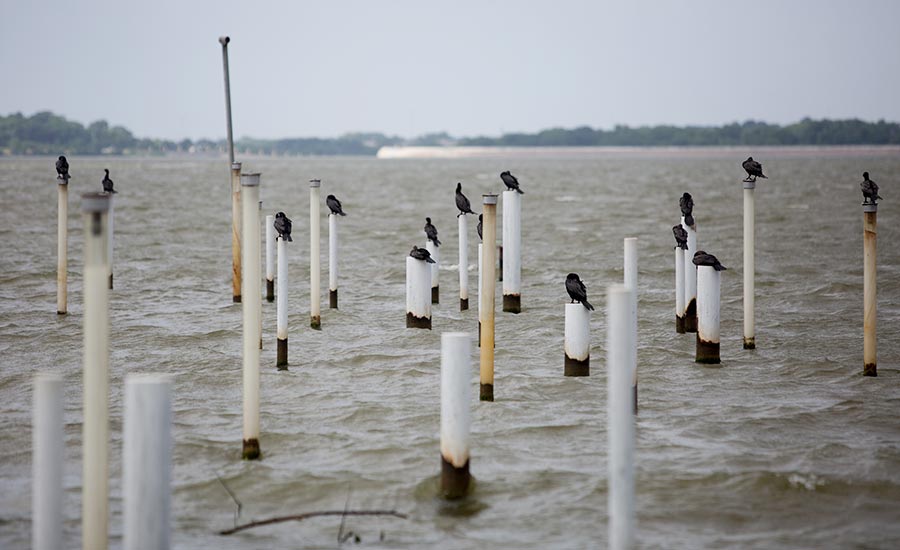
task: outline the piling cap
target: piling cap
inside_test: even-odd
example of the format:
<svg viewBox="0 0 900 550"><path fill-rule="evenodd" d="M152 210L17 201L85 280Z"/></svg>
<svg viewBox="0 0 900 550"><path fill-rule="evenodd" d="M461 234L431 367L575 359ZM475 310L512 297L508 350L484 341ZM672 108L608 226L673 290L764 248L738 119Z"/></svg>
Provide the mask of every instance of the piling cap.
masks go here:
<svg viewBox="0 0 900 550"><path fill-rule="evenodd" d="M242 164L241 162L233 162L231 166L231 169L234 170L241 170Z"/></svg>
<svg viewBox="0 0 900 550"><path fill-rule="evenodd" d="M755 189L755 186L756 182L754 181L743 181L743 189Z"/></svg>
<svg viewBox="0 0 900 550"><path fill-rule="evenodd" d="M496 205L498 201L498 195L496 194L484 194L483 197L483 204L486 205Z"/></svg>
<svg viewBox="0 0 900 550"><path fill-rule="evenodd" d="M863 212L866 213L877 213L877 204L869 203L864 203L862 204L863 208Z"/></svg>
<svg viewBox="0 0 900 550"><path fill-rule="evenodd" d="M230 41L230 37L226 36L220 36L218 40L223 46L227 45Z"/></svg>
<svg viewBox="0 0 900 550"><path fill-rule="evenodd" d="M108 212L111 200L111 196L109 194L92 192L93 193L86 193L82 195L82 204L81 208L83 213L103 213Z"/></svg>
<svg viewBox="0 0 900 550"><path fill-rule="evenodd" d="M310 180L309 180L311 189L312 188L319 188L321 185L321 180L319 179L312 179Z"/></svg>
<svg viewBox="0 0 900 550"><path fill-rule="evenodd" d="M248 174L241 174L241 183L242 187L258 187L260 183L260 173L250 173Z"/></svg>

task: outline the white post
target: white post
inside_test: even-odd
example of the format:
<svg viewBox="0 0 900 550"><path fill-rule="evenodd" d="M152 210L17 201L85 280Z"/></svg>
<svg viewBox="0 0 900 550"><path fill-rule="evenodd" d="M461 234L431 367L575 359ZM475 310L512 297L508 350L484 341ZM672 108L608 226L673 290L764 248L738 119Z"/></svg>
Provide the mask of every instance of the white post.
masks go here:
<svg viewBox="0 0 900 550"><path fill-rule="evenodd" d="M84 344L83 407L82 546L85 550L106 549L108 542L108 449L109 439L108 403L109 365L108 258L108 216L111 200L110 194L90 193L82 196L82 208L85 224L84 281Z"/></svg>
<svg viewBox="0 0 900 550"><path fill-rule="evenodd" d="M107 255L108 275L108 289L113 290L113 273L114 239L114 204L113 195L110 193L108 216L108 251Z"/></svg>
<svg viewBox="0 0 900 550"><path fill-rule="evenodd" d="M675 293L676 297L675 301L676 325L676 333L685 333L684 319L685 311L685 263L684 250L680 247L675 247Z"/></svg>
<svg viewBox="0 0 900 550"><path fill-rule="evenodd" d="M467 216L462 215L458 217L459 245L458 263L459 265L460 311L468 310L468 262L467 249L468 245L467 234Z"/></svg>
<svg viewBox="0 0 900 550"><path fill-rule="evenodd" d="M124 529L123 546L125 550L166 550L170 548L172 443L170 432L172 420L171 405L171 380L166 375L126 375L125 384L123 447L123 519Z"/></svg>
<svg viewBox="0 0 900 550"><path fill-rule="evenodd" d="M502 264L503 282L503 312L520 313L521 309L521 196L516 190L503 191L502 234L503 260Z"/></svg>
<svg viewBox="0 0 900 550"><path fill-rule="evenodd" d="M638 291L637 282L638 278L637 257L637 243L638 239L634 237L624 238L624 286L633 293L632 311L631 316L633 337L636 347L638 340L637 313L637 297ZM632 376L633 410L637 415L638 407L638 388L637 365L635 360Z"/></svg>
<svg viewBox="0 0 900 550"><path fill-rule="evenodd" d="M333 214L329 214L329 307L333 309L338 309L338 216Z"/></svg>
<svg viewBox="0 0 900 550"><path fill-rule="evenodd" d="M311 180L310 185L310 327L319 331L321 327L320 302L320 180Z"/></svg>
<svg viewBox="0 0 900 550"><path fill-rule="evenodd" d="M715 270L713 266L697 266L698 295L697 302L698 328L696 350L696 362L701 363L716 364L720 363L720 356L719 352L720 344L720 272Z"/></svg>
<svg viewBox="0 0 900 550"><path fill-rule="evenodd" d="M864 219L864 353L864 376L877 376L877 301L876 282L877 264L876 260L877 252L877 204L868 203L863 205Z"/></svg>
<svg viewBox="0 0 900 550"><path fill-rule="evenodd" d="M259 347L260 304L261 298L260 288L259 235L259 212L258 203L260 191L260 174L241 174L242 215L242 263L243 267L242 282L243 348L243 432L242 455L244 459L258 459L260 455L259 432L259 392L260 384L259 361L260 356Z"/></svg>
<svg viewBox="0 0 900 550"><path fill-rule="evenodd" d="M441 462L441 494L446 498L460 498L467 494L470 483L469 455L470 447L470 413L469 384L471 372L471 348L469 333L443 333L442 337L441 370L441 428L440 432Z"/></svg>
<svg viewBox="0 0 900 550"><path fill-rule="evenodd" d="M63 466L65 453L64 426L64 397L62 376L55 374L37 374L34 380L32 443L32 548L36 550L57 550L62 548L63 502Z"/></svg>
<svg viewBox="0 0 900 550"><path fill-rule="evenodd" d="M262 217L263 201L258 201L258 210L256 230L256 235L257 249L259 253L256 259L258 276L262 279L262 270L263 256L262 258L264 244L262 240L264 236L263 231L259 225L263 219ZM259 312L258 314L259 326L258 330L259 340L258 344L261 351L263 348L263 334L262 311L262 299L261 295L257 301ZM261 279L259 290L261 291Z"/></svg>
<svg viewBox="0 0 900 550"><path fill-rule="evenodd" d="M481 280L480 291L480 396L480 401L493 401L495 336L494 325L495 318L496 250L496 215L497 195L487 194L483 196L483 239L487 246L482 247L481 264L485 272L480 276Z"/></svg>
<svg viewBox="0 0 900 550"><path fill-rule="evenodd" d="M58 253L57 276L57 310L58 314L63 315L67 313L67 253L68 187L68 179L58 179Z"/></svg>
<svg viewBox="0 0 900 550"><path fill-rule="evenodd" d="M288 289L288 263L286 251L286 240L278 237L277 242L277 267L278 271L277 280L278 287L277 298L277 352L276 367L287 369L288 361L288 329L287 325L288 315L287 313L288 309L287 299Z"/></svg>
<svg viewBox="0 0 900 550"><path fill-rule="evenodd" d="M590 311L580 303L565 304L564 358L564 376L589 376L590 372Z"/></svg>
<svg viewBox="0 0 900 550"><path fill-rule="evenodd" d="M755 182L744 182L744 208L743 229L744 235L743 298L744 320L743 349L755 349L755 320L754 315L755 259L755 198L754 194Z"/></svg>
<svg viewBox="0 0 900 550"><path fill-rule="evenodd" d="M432 329L430 292L431 270L427 262L407 256L406 261L406 328Z"/></svg>
<svg viewBox="0 0 900 550"><path fill-rule="evenodd" d="M613 285L608 288L607 338L608 422L609 443L608 472L609 548L613 550L630 549L634 544L635 500L634 467L634 417L632 410L631 374L636 361L636 343L633 338L631 314L634 292L620 285Z"/></svg>
<svg viewBox="0 0 900 550"><path fill-rule="evenodd" d="M431 303L435 304L439 303L439 276L440 254L439 248L430 240L426 240L426 249L430 254L435 263L429 264L430 268L430 282L429 286L430 290Z"/></svg>
<svg viewBox="0 0 900 550"><path fill-rule="evenodd" d="M265 215L266 259L266 301L273 302L275 298L275 242L274 215Z"/></svg>
<svg viewBox="0 0 900 550"><path fill-rule="evenodd" d="M478 345L481 346L481 321L482 309L483 265L483 243L479 243L478 246L478 289Z"/></svg>
<svg viewBox="0 0 900 550"><path fill-rule="evenodd" d="M242 226L241 178L242 163L233 161L233 149L231 149L232 154L231 175L232 199L232 251L233 273L233 302L237 303L241 301L242 275L242 267L241 263L242 257L241 242L243 233Z"/></svg>
<svg viewBox="0 0 900 550"><path fill-rule="evenodd" d="M688 249L684 251L684 289L685 311L684 317L685 333L697 332L697 272L696 267L692 262L694 254L697 250L696 217L694 226L687 226L683 216L681 223L688 235L687 241Z"/></svg>

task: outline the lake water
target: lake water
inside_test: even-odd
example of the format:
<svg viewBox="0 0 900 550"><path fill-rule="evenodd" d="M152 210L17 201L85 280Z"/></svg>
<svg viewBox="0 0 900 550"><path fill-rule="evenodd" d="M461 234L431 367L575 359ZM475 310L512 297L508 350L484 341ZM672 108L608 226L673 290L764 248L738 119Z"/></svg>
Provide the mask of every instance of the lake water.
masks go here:
<svg viewBox="0 0 900 550"><path fill-rule="evenodd" d="M127 372L162 372L174 375L172 543L178 548L335 548L341 518L326 517L217 535L235 523L235 506L216 476L221 477L243 504L239 522L346 506L356 509L396 509L410 518L348 518L344 528L361 536L360 548L601 548L607 543L606 321L605 288L622 280L623 237L639 236L639 343L640 411L636 421L637 542L643 548L896 548L900 543L900 243L900 154L895 150L751 150L770 178L757 184L756 351L742 350L742 161L748 150L612 151L568 157L382 160L366 158L249 158L244 171L260 171L264 214L284 210L294 221L289 299L290 370L275 369L275 304L263 302L265 344L261 357L261 461L241 461L241 308L231 297L230 183L225 159L70 158L69 315L56 315L56 186L52 158L0 159L0 442L0 548L26 548L30 542L32 375L42 371L62 372L66 378L65 537L67 548L80 546L83 244L80 193L99 190L105 166L116 183L115 286L110 299L110 519L111 547L122 545L121 457L123 383ZM458 180L479 212L481 193L501 191L499 172L510 169L523 188L522 314L497 313L495 403L478 402L478 347L472 346L472 469L478 487L465 505L448 505L435 498L435 477L439 470L439 368L442 331L477 331L476 271L470 271L471 310L458 312L455 186ZM721 367L709 368L694 364L694 335L675 334L672 225L679 221L678 197L686 190L694 195L699 245L728 267L721 279ZM322 178L322 197L332 192L342 200L340 310L327 309L327 220L322 215L322 331L309 329L308 182L310 178ZM881 186L878 262L878 378L862 377L862 216L858 184L865 169ZM405 258L413 244L424 245L424 216L431 216L442 237L441 303L433 308L433 331L405 329ZM564 279L570 270L580 274L597 309L592 319L592 376L563 378ZM469 263L477 266L475 220L470 220Z"/></svg>

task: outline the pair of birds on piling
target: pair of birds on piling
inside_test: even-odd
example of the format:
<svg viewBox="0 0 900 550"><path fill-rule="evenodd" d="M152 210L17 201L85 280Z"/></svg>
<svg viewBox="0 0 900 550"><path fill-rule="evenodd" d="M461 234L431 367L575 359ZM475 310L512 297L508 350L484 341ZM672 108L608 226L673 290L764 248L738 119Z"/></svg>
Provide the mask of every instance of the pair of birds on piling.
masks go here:
<svg viewBox="0 0 900 550"><path fill-rule="evenodd" d="M279 237L288 242L292 242L291 231L292 233L292 221L288 218L284 212L279 211L275 216L273 225ZM326 203L333 215L347 216L342 209L342 203L333 195L326 196Z"/></svg>
<svg viewBox="0 0 900 550"><path fill-rule="evenodd" d="M695 252L691 262L698 266L712 266L717 271L727 270L715 256L704 251L700 250ZM691 195L685 192L679 200L679 204L684 220L684 224L694 227L694 220L692 214L694 203ZM676 244L675 248L680 248L684 250L688 250L688 232L682 224L676 224L672 229Z"/></svg>
<svg viewBox="0 0 900 550"><path fill-rule="evenodd" d="M57 160L55 166L58 175L58 179L65 180L66 184L70 178L68 161L64 155L60 155ZM103 191L105 193L118 193L114 188L114 182L109 178L109 169L104 169L105 175L101 182Z"/></svg>

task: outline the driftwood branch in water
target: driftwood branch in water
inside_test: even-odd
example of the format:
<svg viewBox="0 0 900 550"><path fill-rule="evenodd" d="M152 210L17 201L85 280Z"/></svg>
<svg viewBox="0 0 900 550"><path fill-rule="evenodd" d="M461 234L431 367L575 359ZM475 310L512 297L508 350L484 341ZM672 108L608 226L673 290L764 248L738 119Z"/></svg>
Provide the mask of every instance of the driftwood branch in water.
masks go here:
<svg viewBox="0 0 900 550"><path fill-rule="evenodd" d="M374 516L383 515L392 516L406 520L408 516L393 510L388 511L378 510L333 510L331 511L319 511L255 521L229 529L224 530L219 532L220 535L230 535L243 530L266 525L290 521L301 521L309 518L323 516Z"/></svg>

